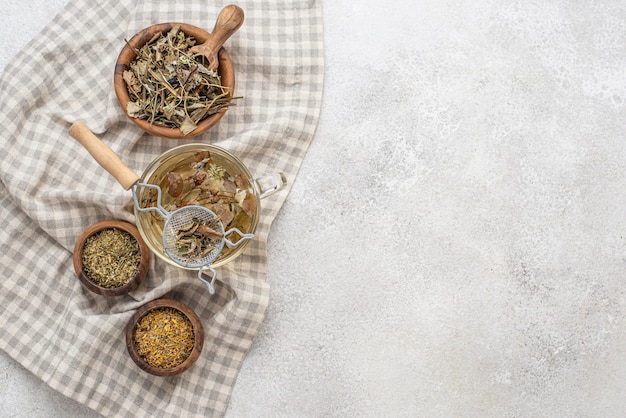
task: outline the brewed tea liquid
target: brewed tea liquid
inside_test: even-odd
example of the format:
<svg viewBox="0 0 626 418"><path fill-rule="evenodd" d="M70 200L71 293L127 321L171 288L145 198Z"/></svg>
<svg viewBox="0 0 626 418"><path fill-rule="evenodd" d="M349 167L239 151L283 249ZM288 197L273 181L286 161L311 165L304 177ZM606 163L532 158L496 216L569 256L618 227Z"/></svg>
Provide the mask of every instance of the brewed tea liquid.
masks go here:
<svg viewBox="0 0 626 418"><path fill-rule="evenodd" d="M162 191L162 205L169 213L185 205L196 204L206 207L214 212L219 213L219 205L224 204L219 202L215 203L191 179L197 169L193 168L206 153L199 156L197 152L193 151L173 156L162 161L160 165L142 181L160 186ZM161 216L154 212L139 213L137 221L141 226L148 239L162 251L162 236L165 219ZM210 153L211 160L207 164L207 168L211 162L225 171L223 178L234 182L235 175L245 175L232 162L214 153ZM233 220L228 225L224 223L224 229L237 228L244 233L250 233L253 218L239 207ZM182 177L184 186L181 194L173 198L168 192L168 185L167 176L169 172L177 173ZM151 189L138 188L138 199L142 207L156 207L157 193ZM214 263L220 261L237 249L225 246ZM249 186L246 190L237 188L237 193L248 193L254 196L253 190ZM235 232L228 238L235 242L240 238Z"/></svg>

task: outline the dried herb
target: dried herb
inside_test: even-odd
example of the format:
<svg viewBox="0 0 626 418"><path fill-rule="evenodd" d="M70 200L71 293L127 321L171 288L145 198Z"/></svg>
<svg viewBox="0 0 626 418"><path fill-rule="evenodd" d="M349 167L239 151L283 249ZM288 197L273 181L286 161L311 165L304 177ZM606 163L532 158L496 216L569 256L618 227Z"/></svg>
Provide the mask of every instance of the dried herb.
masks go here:
<svg viewBox="0 0 626 418"><path fill-rule="evenodd" d="M180 167L181 173L172 170L166 174L163 187L174 200L163 205L171 211L187 205L201 205L213 211L221 221L225 230L235 227L243 231L247 230L250 219L256 211L257 200L250 188L250 182L244 174L240 173L233 177L227 171L224 167L214 161L208 151L197 152L193 163L188 167ZM181 187L181 179L186 180Z"/></svg>
<svg viewBox="0 0 626 418"><path fill-rule="evenodd" d="M97 285L107 288L114 288L122 286L129 282L137 273L141 259L139 243L130 233L116 228L110 228L98 232L89 237L85 242L82 253L82 262L86 276Z"/></svg>
<svg viewBox="0 0 626 418"><path fill-rule="evenodd" d="M166 179L168 185L167 189L168 193L171 197L178 197L182 193L183 187L183 180L181 175L177 173L171 172L167 174Z"/></svg>
<svg viewBox="0 0 626 418"><path fill-rule="evenodd" d="M165 34L157 34L140 49L133 49L137 56L130 65L130 69L125 71L123 75L131 100L127 105L126 111L129 116L147 120L152 124L171 128L178 127L184 135L191 133L203 119L225 109L232 104L233 97L221 84L221 78L217 72L207 68L204 55L194 54L189 51L196 42L195 37L187 36L177 25Z"/></svg>
<svg viewBox="0 0 626 418"><path fill-rule="evenodd" d="M163 307L150 310L139 320L135 328L134 341L137 352L150 366L166 369L178 366L188 358L194 348L194 336L193 327L190 321L183 313L176 309L167 307Z"/></svg>
<svg viewBox="0 0 626 418"><path fill-rule="evenodd" d="M179 257L189 260L199 260L210 254L217 249L219 242L224 236L218 225L218 218L216 217L209 222L205 220L192 219L192 221L177 231L177 237L176 244Z"/></svg>

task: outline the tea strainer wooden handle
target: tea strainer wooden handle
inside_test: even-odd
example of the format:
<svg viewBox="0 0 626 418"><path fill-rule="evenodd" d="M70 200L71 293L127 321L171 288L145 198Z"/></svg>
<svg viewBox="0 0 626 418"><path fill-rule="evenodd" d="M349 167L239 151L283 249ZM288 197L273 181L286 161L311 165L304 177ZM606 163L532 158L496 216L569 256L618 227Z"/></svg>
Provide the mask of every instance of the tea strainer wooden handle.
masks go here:
<svg viewBox="0 0 626 418"><path fill-rule="evenodd" d="M69 129L69 134L81 144L93 157L99 165L107 171L123 186L125 190L129 190L133 185L139 181L138 175L124 164L124 163L114 151L97 137L92 132L83 121L76 121Z"/></svg>

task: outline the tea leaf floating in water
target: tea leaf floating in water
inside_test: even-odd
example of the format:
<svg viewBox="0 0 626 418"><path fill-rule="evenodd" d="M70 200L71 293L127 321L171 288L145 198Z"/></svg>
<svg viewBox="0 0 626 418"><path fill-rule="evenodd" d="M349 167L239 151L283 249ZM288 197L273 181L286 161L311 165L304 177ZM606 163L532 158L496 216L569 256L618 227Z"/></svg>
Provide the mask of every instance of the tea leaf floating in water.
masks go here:
<svg viewBox="0 0 626 418"><path fill-rule="evenodd" d="M136 239L128 232L115 228L109 228L98 232L89 237L85 242L82 253L82 262L86 276L97 285L107 288L114 288L122 286L129 282L137 273L141 261L140 246Z"/></svg>
<svg viewBox="0 0 626 418"><path fill-rule="evenodd" d="M218 73L204 66L205 57L193 54L188 51L196 42L195 38L188 36L176 25L166 34L157 34L139 50L132 48L137 56L130 65L130 69L122 74L132 101L127 104L127 114L131 117L149 120L151 124L172 128L177 126L185 136L196 129L198 123L205 118L226 109L234 98L221 84L221 79Z"/></svg>
<svg viewBox="0 0 626 418"><path fill-rule="evenodd" d="M183 180L180 174L172 172L168 173L166 178L168 186L167 188L168 194L172 197L178 197L182 193L183 187Z"/></svg>
<svg viewBox="0 0 626 418"><path fill-rule="evenodd" d="M151 366L165 369L177 366L189 357L194 347L194 336L193 327L189 319L183 313L173 308L163 307L148 311L138 322L135 329L134 340L138 354Z"/></svg>

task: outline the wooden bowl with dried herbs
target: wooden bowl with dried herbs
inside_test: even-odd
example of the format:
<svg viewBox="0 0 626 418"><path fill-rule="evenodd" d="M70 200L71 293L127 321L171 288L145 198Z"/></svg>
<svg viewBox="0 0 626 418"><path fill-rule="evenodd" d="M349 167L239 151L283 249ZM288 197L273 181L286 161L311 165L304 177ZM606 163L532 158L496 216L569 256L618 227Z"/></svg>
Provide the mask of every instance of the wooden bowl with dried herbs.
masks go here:
<svg viewBox="0 0 626 418"><path fill-rule="evenodd" d="M163 23L153 25L138 33L127 41L118 58L114 74L114 87L120 105L130 119L145 131L154 135L174 139L190 138L205 132L220 120L230 105L234 104L235 72L231 57L221 45L243 24L243 11L237 6L231 5L224 8L218 18L212 33L186 23Z"/></svg>
<svg viewBox="0 0 626 418"><path fill-rule="evenodd" d="M143 370L153 375L167 377L181 373L193 365L198 358L202 350L204 342L204 332L200 319L188 305L171 299L164 298L149 302L138 309L127 324L126 329L126 343L129 354L133 361Z"/></svg>
<svg viewBox="0 0 626 418"><path fill-rule="evenodd" d="M105 220L92 225L83 232L76 242L73 255L73 262L75 271L82 285L89 290L102 296L118 296L123 295L137 288L148 272L150 259L150 251L136 227L128 222L116 220Z"/></svg>

